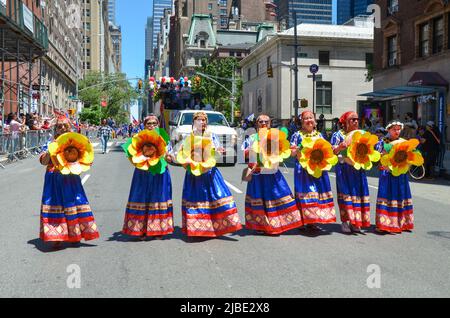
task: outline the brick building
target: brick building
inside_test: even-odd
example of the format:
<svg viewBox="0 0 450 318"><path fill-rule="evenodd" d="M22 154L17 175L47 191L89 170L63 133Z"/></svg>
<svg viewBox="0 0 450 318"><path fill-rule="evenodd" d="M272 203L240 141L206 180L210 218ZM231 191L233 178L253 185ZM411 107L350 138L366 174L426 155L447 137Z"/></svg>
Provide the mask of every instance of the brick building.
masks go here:
<svg viewBox="0 0 450 318"><path fill-rule="evenodd" d="M379 0L375 2L381 7L381 28L375 28L374 65L374 92L366 94L371 100L367 107L378 109L385 122L394 119L403 119L406 112L412 112L420 125L432 120L444 131L450 119L450 97L449 93L450 71L450 2L443 0L421 0L417 1L403 0ZM450 137L448 130L443 136Z"/></svg>
<svg viewBox="0 0 450 318"><path fill-rule="evenodd" d="M2 93L0 107L3 114L11 112L31 112L32 100L32 85L38 80L39 74L39 66L38 59L44 55L48 49L48 38L47 29L42 20L43 10L39 1L29 0L4 0L0 2L0 41L1 45L0 60L1 91Z"/></svg>

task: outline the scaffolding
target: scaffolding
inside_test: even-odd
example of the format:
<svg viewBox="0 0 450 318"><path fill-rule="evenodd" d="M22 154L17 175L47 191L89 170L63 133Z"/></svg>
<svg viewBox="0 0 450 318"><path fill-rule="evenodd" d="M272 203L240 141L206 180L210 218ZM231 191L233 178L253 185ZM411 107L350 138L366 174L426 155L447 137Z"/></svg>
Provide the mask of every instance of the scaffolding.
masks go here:
<svg viewBox="0 0 450 318"><path fill-rule="evenodd" d="M48 38L47 29L39 18L35 15L25 6L21 0L8 0L0 2L0 41L1 45L0 50L1 83L2 97L0 104L3 126L5 121L5 109L7 105L9 112L31 112L32 101L33 69L41 57L46 54L48 47ZM39 78L41 72L37 71Z"/></svg>

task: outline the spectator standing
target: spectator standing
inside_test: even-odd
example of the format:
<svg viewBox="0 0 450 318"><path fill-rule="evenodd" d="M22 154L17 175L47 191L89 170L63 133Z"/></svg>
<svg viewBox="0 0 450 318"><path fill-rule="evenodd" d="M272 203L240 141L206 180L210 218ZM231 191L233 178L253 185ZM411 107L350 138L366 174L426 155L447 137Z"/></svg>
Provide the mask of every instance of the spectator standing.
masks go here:
<svg viewBox="0 0 450 318"><path fill-rule="evenodd" d="M439 153L440 147L440 141L441 137L440 132L436 129L433 121L429 121L426 125L426 129L421 139L423 154L425 162L425 177L429 179L433 179L433 171Z"/></svg>

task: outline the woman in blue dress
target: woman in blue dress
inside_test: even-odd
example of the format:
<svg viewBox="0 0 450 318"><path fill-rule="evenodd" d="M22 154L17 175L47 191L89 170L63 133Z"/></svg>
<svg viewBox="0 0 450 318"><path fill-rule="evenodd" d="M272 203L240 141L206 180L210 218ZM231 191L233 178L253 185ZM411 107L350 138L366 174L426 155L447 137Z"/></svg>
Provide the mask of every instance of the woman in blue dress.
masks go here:
<svg viewBox="0 0 450 318"><path fill-rule="evenodd" d="M62 242L78 243L83 239L87 241L99 238L99 232L88 200L82 185L80 176L72 174L64 175L53 165L49 152L47 150L48 144L39 158L41 164L47 166L42 199L40 218L40 239L46 242L53 242L55 248L59 247ZM62 117L57 119L55 126L55 140L61 135L71 131L71 124L68 118Z"/></svg>
<svg viewBox="0 0 450 318"><path fill-rule="evenodd" d="M147 237L154 237L159 240L164 236L173 233L174 228L173 221L172 187L169 169L165 169L163 173L155 173L135 168L130 191L128 202L126 207L124 223L122 233L132 236L139 237L143 240ZM155 130L168 142L168 137L164 130L159 128L159 118L152 114L144 119L144 126L146 130ZM165 159L170 162L172 162L171 147L168 143Z"/></svg>
<svg viewBox="0 0 450 318"><path fill-rule="evenodd" d="M403 231L411 231L414 227L414 223L412 197L407 173L394 177L388 168L381 166L380 169L379 186L376 210L376 231L394 234L400 233ZM379 141L376 148L380 153L385 154L389 152L393 143L397 142L406 141L399 136L403 128L403 124L397 121L389 123L386 128L388 135Z"/></svg>
<svg viewBox="0 0 450 318"><path fill-rule="evenodd" d="M228 233L236 232L242 228L235 201L220 172L215 166L198 176L194 175L188 167L185 175L182 198L182 232L189 237L218 237ZM203 112L196 112L193 117L193 135L210 140L215 148L219 153L224 151L219 142L217 136L207 130L208 120L207 114Z"/></svg>
<svg viewBox="0 0 450 318"><path fill-rule="evenodd" d="M278 168L270 170L266 169L258 162L249 162L249 168L253 169L251 180L248 183L247 188L245 206L246 224L246 228L262 233L272 235L277 235L289 230L301 227L303 225L302 218L298 209L293 195L285 178ZM246 157L254 161L251 154L253 143L258 142L258 133L252 135L243 143L242 148ZM257 130L264 128L270 129L271 125L271 121L269 116L263 114L256 119Z"/></svg>
<svg viewBox="0 0 450 318"><path fill-rule="evenodd" d="M361 232L361 228L365 228L370 226L370 199L367 179L365 169L356 170L351 163L346 157L346 150L350 145L346 139L351 132L359 129L359 117L355 112L351 111L342 115L339 121L342 127L342 129L334 133L331 139L331 143L335 154L339 156L339 163L335 166L338 197L338 201L342 225L342 232L347 233L355 232L357 233Z"/></svg>
<svg viewBox="0 0 450 318"><path fill-rule="evenodd" d="M316 224L324 224L336 222L336 216L334 206L333 197L328 172L324 171L320 178L316 178L309 174L300 164L298 160L296 160L294 176L296 202L301 214L303 223L308 229L320 231L322 229ZM291 138L291 144L294 148L291 156L296 157L301 148L301 144L304 138L308 137L314 139L320 138L324 139L321 133L315 129L316 123L314 114L310 111L304 111L301 115L301 130L293 134Z"/></svg>

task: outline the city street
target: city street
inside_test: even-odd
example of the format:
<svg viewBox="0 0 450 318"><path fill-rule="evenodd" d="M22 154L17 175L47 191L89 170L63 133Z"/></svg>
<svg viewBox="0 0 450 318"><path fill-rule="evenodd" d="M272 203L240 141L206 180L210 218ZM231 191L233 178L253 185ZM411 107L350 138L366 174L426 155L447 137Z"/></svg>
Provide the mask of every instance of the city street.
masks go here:
<svg viewBox="0 0 450 318"><path fill-rule="evenodd" d="M414 204L415 231L398 235L382 235L374 233L374 227L358 235L346 235L341 232L338 215L338 223L322 226L326 231L318 235L307 231L293 230L276 237L260 235L245 229L233 234L214 239L187 239L181 232L181 197L185 170L181 167L170 166L173 188L175 233L161 240L140 241L120 234L134 167L129 162L120 147L120 142L113 141L109 153L101 154L100 145L96 142L94 166L82 178L101 235L100 239L74 246L64 242L64 249L54 250L39 239L39 215L45 168L38 163L37 157L8 165L0 174L1 211L0 216L2 247L0 251L1 266L0 277L0 297L247 297L450 297L450 291L450 182L442 180L411 183ZM241 183L240 178L244 165L239 164L234 167L219 167L236 200L243 224L246 183ZM372 225L375 221L375 206L378 178L369 177L372 208ZM74 266L80 269L80 288L72 288L69 277L73 271ZM293 168L282 168L283 172L293 190ZM378 286L371 277L379 271L381 275ZM335 177L331 174L333 193L336 194Z"/></svg>

